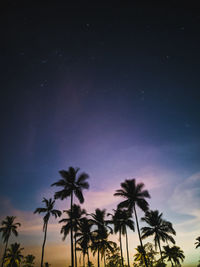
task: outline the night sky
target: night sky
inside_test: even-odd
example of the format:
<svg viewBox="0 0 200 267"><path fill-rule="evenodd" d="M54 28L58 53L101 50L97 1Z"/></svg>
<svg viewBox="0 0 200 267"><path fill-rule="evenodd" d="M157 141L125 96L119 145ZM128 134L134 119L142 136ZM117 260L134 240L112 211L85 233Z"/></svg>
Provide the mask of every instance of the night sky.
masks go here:
<svg viewBox="0 0 200 267"><path fill-rule="evenodd" d="M29 221L35 208L41 205L42 197L51 197L54 191L49 185L58 180L59 176L58 171L72 166L79 167L90 175L90 189L86 194L85 206L92 211L96 208L115 208L119 200L112 196L114 192L126 178L134 178L144 182L152 197L150 203L152 209L158 209L163 212L165 218L172 222L177 232L177 243L185 252L186 258L184 266L196 266L199 252L194 247L195 238L199 236L200 222L200 210L199 206L200 194L200 74L200 10L188 7L181 7L175 4L161 7L148 5L110 4L92 5L84 1L84 4L64 4L58 1L53 4L37 4L31 1L20 4L16 1L8 1L1 9L1 67L1 95L0 99L1 119L0 144L1 157L0 180L1 218L13 214L18 216L18 221L23 220L29 231L21 229L19 240L24 247L29 246L40 252L42 236L42 219L38 217L38 232L31 232ZM52 221L52 229L49 233L49 243L53 247L55 239L53 226L57 223ZM58 233L57 242L64 246ZM54 267L65 265L55 261ZM133 247L137 245L137 235Z"/></svg>

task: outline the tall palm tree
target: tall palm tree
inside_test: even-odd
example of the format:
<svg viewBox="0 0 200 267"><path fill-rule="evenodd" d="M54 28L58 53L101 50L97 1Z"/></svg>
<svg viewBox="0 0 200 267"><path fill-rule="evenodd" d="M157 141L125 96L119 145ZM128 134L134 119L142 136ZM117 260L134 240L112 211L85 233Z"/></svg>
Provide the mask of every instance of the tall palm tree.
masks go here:
<svg viewBox="0 0 200 267"><path fill-rule="evenodd" d="M19 223L14 223L14 220L17 218L14 216L7 216L1 223L0 232L2 233L2 237L3 241L5 244L5 248L2 261L1 267L3 267L4 263L4 259L5 257L8 244L9 239L12 233L16 236L18 236L17 228L22 225Z"/></svg>
<svg viewBox="0 0 200 267"><path fill-rule="evenodd" d="M61 211L54 209L55 201L54 199L53 202L51 198L48 200L45 198L44 197L42 202L44 202L46 207L38 208L34 211L34 215L36 213L45 213L44 217L43 218L43 225L44 239L42 247L41 265L41 267L43 267L44 251L46 241L47 233L47 229L49 220L51 215L55 217L56 218L61 216Z"/></svg>
<svg viewBox="0 0 200 267"><path fill-rule="evenodd" d="M22 252L23 248L20 248L20 244L18 243L13 243L15 244L11 244L10 248L7 249L5 259L6 265L10 267L18 267L20 264L23 258Z"/></svg>
<svg viewBox="0 0 200 267"><path fill-rule="evenodd" d="M169 241L175 244L175 240L174 239L171 235L176 235L176 234L175 230L174 230L171 222L167 221L162 218L162 213L159 214L159 211L157 210L153 211L148 211L145 213L145 217L141 218L141 220L145 222L150 226L144 227L141 229L142 233L142 239L146 238L150 236L154 236L155 247L157 250L157 246L159 247L161 259L163 263L163 261L161 247L160 243L161 239L163 242Z"/></svg>
<svg viewBox="0 0 200 267"><path fill-rule="evenodd" d="M79 224L77 233L75 235L76 239L77 237L77 242L80 246L81 247L83 252L87 254L88 260L88 266L90 263L88 247L89 249L89 245L92 239L92 234L91 230L92 226L92 222L85 217L83 218L81 218Z"/></svg>
<svg viewBox="0 0 200 267"><path fill-rule="evenodd" d="M185 257L184 254L184 252L180 249L181 248L177 246L169 247L169 245L165 246L162 247L164 248L163 255L164 255L163 258L166 259L171 262L171 266L173 267L174 266L178 266L180 265L180 261L182 261L183 262Z"/></svg>
<svg viewBox="0 0 200 267"><path fill-rule="evenodd" d="M71 229L72 228L75 234L74 236L75 242L75 266L77 266L76 243L76 232L78 231L81 218L82 218L82 216L86 214L86 210L81 208L79 205L73 204L72 209L68 210L64 210L65 213L67 213L68 217L63 219L58 222L61 223L67 223L61 227L61 233L63 233L63 240L65 240L65 239L69 233Z"/></svg>
<svg viewBox="0 0 200 267"><path fill-rule="evenodd" d="M26 255L28 256L25 256L23 264L23 267L33 267L35 263L34 264L35 258L35 256L30 254Z"/></svg>
<svg viewBox="0 0 200 267"><path fill-rule="evenodd" d="M126 237L126 242L127 256L128 266L130 267L129 257L128 244L127 226L132 230L134 231L134 223L131 219L131 215L130 211L126 210L116 209L118 210L114 210L114 215L110 214L107 214L112 216L112 220L108 222L114 224L114 232L117 233L119 232L120 247L121 255L121 260L122 266L124 266L123 261L123 255L122 248L121 235L125 235Z"/></svg>
<svg viewBox="0 0 200 267"><path fill-rule="evenodd" d="M54 197L56 198L54 199L60 199L62 200L71 197L71 210L72 212L73 200L74 193L75 195L82 204L84 200L84 199L82 191L84 189L88 189L89 187L87 180L89 177L89 175L85 173L81 173L77 178L77 174L79 170L79 168L68 167L68 171L64 170L59 171L60 174L62 178L57 182L54 183L50 186L55 186L62 187L63 189L55 193ZM73 230L71 227L71 266L74 267L74 263L73 244Z"/></svg>
<svg viewBox="0 0 200 267"><path fill-rule="evenodd" d="M200 247L200 236L195 239L198 241L195 242L196 248Z"/></svg>
<svg viewBox="0 0 200 267"><path fill-rule="evenodd" d="M118 208L128 208L128 209L132 214L134 211L138 233L139 238L141 247L142 247L146 267L148 267L147 260L146 262L145 252L142 241L141 237L140 232L137 214L136 210L136 206L137 206L145 212L149 209L149 205L145 198L150 198L149 192L147 190L143 190L145 184L141 183L137 184L136 183L135 179L128 179L121 183L121 189L116 190L116 192L113 196L120 196L126 199L120 203L119 202Z"/></svg>

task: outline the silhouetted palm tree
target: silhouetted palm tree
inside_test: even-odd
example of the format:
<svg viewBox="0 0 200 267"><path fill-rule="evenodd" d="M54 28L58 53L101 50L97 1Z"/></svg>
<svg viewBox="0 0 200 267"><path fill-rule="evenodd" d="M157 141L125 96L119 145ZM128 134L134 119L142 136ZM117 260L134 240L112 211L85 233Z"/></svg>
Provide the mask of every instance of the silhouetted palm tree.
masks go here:
<svg viewBox="0 0 200 267"><path fill-rule="evenodd" d="M41 265L41 267L43 267L44 250L46 241L47 233L48 222L50 218L51 215L55 217L56 218L61 216L61 211L54 209L55 201L54 199L53 202L51 198L48 200L45 198L44 197L42 202L46 203L44 208L38 208L34 211L34 215L36 213L45 213L44 217L43 218L43 225L44 239L42 247Z"/></svg>
<svg viewBox="0 0 200 267"><path fill-rule="evenodd" d="M118 208L128 208L128 209L131 213L134 212L138 233L139 238L141 246L143 250L144 258L146 267L148 267L147 261L146 260L145 253L140 233L139 225L137 216L136 207L137 206L145 212L148 210L149 206L148 202L144 199L146 198L150 198L149 192L147 190L143 190L145 184L141 183L137 184L136 183L135 179L128 180L128 179L124 181L126 182L121 183L121 189L116 190L116 192L113 196L120 196L126 199L118 205Z"/></svg>
<svg viewBox="0 0 200 267"><path fill-rule="evenodd" d="M93 223L92 224L96 226L98 228L94 231L93 232L93 245L92 243L93 251L96 252L97 250L97 253L98 267L100 266L100 248L101 242L102 240L107 238L108 235L107 230L108 228L112 234L112 228L108 226L109 221L105 219L106 214L106 210L105 209L101 210L97 208L95 211L95 213L89 214L89 215L93 218L89 220Z"/></svg>
<svg viewBox="0 0 200 267"><path fill-rule="evenodd" d="M23 267L33 267L35 263L34 264L35 258L36 257L30 254L28 254L28 255L24 257Z"/></svg>
<svg viewBox="0 0 200 267"><path fill-rule="evenodd" d="M198 241L195 242L196 248L200 247L200 236L195 239Z"/></svg>
<svg viewBox="0 0 200 267"><path fill-rule="evenodd" d="M175 230L174 230L171 222L167 221L162 218L162 213L159 214L159 211L157 210L153 211L148 211L145 213L145 217L141 218L141 220L145 222L149 225L148 227L144 227L141 229L142 233L142 237L143 239L148 237L150 236L154 236L155 247L157 250L157 246L159 247L161 258L163 263L163 261L161 247L160 243L161 239L163 242L169 241L175 244L175 241L171 235L176 235L176 234Z"/></svg>
<svg viewBox="0 0 200 267"><path fill-rule="evenodd" d="M180 265L180 261L182 261L183 262L185 257L183 252L180 248L180 247L177 246L169 247L169 245L165 246L163 246L164 249L163 254L163 258L166 259L171 262L171 266L173 267L175 263L175 266Z"/></svg>
<svg viewBox="0 0 200 267"><path fill-rule="evenodd" d="M76 246L76 231L77 232L79 228L78 228L80 221L82 217L82 216L86 214L86 211L79 206L80 205L73 204L72 208L72 212L70 208L70 210L66 210L63 212L67 213L68 217L69 218L65 218L59 221L59 223L66 223L61 229L61 233L64 234L63 239L64 241L65 239L71 230L72 227L73 232L74 230L75 236L74 234L75 242L75 266L77 266Z"/></svg>
<svg viewBox="0 0 200 267"><path fill-rule="evenodd" d="M4 263L4 259L5 257L8 244L8 241L12 233L16 236L18 236L17 228L22 225L19 223L14 223L14 220L17 218L14 216L7 216L1 223L0 232L2 233L2 237L3 241L5 244L5 248L2 261L1 267L3 267Z"/></svg>
<svg viewBox="0 0 200 267"><path fill-rule="evenodd" d="M23 248L20 248L20 244L18 243L13 243L15 244L11 244L10 248L7 249L5 258L5 262L7 266L12 267L18 267L20 264L23 258L22 252Z"/></svg>
<svg viewBox="0 0 200 267"><path fill-rule="evenodd" d="M89 185L87 181L86 180L90 177L85 173L81 173L77 178L77 174L79 170L79 168L77 168L69 167L68 171L64 170L59 171L60 174L62 178L57 182L52 184L51 186L56 186L64 188L60 191L56 192L54 196L56 200L57 199L61 199L62 200L71 197L71 212L72 210L73 201L73 197L74 193L75 195L82 204L84 201L84 199L82 191L84 189L88 189ZM74 263L73 244L73 230L71 227L71 266L74 267Z"/></svg>
<svg viewBox="0 0 200 267"><path fill-rule="evenodd" d="M130 267L129 256L128 245L127 226L132 230L134 231L134 223L131 219L131 215L130 211L126 210L116 209L118 210L114 210L114 215L110 214L107 214L112 216L112 220L108 222L114 224L114 232L117 233L119 232L120 248L121 254L121 258L122 266L124 266L123 261L123 255L122 248L121 235L126 235L126 240L127 256L128 266Z"/></svg>
<svg viewBox="0 0 200 267"><path fill-rule="evenodd" d="M110 250L112 253L113 249L113 241L109 241L108 238L109 235L107 229L105 228L100 228L92 232L92 239L91 250L93 251L93 255L95 255L97 251L97 255L98 267L100 266L100 254L102 260L104 257L104 263L105 265L105 255L106 251Z"/></svg>
<svg viewBox="0 0 200 267"><path fill-rule="evenodd" d="M92 234L91 230L92 226L92 222L85 217L83 218L81 218L79 222L78 230L75 235L75 236L77 239L77 243L82 247L82 251L87 254L88 260L88 266L90 263L88 247L89 249L89 245L92 239Z"/></svg>

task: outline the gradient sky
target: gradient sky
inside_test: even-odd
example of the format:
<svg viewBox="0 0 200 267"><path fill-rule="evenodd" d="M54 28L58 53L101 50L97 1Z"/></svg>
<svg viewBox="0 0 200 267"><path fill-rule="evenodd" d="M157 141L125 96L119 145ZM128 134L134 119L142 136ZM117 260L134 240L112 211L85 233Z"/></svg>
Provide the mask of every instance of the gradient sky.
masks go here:
<svg viewBox="0 0 200 267"><path fill-rule="evenodd" d="M200 94L199 90L200 82L199 68L200 56L200 11L196 9L172 6L152 7L145 5L121 5L117 2L114 6L102 4L98 6L83 4L69 5L59 4L37 5L32 1L20 5L17 1L9 1L1 10L1 21L4 28L2 32L1 67L1 123L0 140L1 154L0 183L1 219L8 215L16 215L23 224L18 240L28 251L40 256L40 249L43 236L41 231L42 221L40 217L31 215L35 208L41 205L42 198L52 196L54 191L49 185L59 178L58 171L72 166L79 167L90 175L90 190L85 193L85 207L92 212L96 207L112 210L120 200L112 196L115 191L126 178L133 178L144 182L152 197L150 201L151 208L162 211L166 219L172 222L177 233L177 244L184 250L186 257L184 266L196 266L200 252L194 248L195 239L200 233L200 164ZM62 242L59 233L60 225L51 221L47 245L47 260L55 267L66 265L66 244ZM136 234L130 234L133 238L130 245L132 252L139 242ZM67 204L58 202L57 207L65 209ZM56 259L51 256L56 249L58 257Z"/></svg>

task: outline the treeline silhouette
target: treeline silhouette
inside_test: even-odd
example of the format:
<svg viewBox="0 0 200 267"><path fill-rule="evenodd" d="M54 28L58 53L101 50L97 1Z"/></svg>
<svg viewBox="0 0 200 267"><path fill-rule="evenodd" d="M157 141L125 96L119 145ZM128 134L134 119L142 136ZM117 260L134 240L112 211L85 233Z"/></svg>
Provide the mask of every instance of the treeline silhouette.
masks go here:
<svg viewBox="0 0 200 267"><path fill-rule="evenodd" d="M63 170L59 171L61 178L50 186L60 187L60 190L55 192L54 199L49 199L43 198L44 206L35 209L34 213L44 214L43 221L43 226L44 238L42 246L41 261L41 267L47 267L51 265L47 262L44 263L44 256L48 227L48 223L51 216L58 218L63 214L67 216L58 221L63 224L60 232L64 239L70 234L71 246L71 267L78 267L77 252L81 253L82 257L82 266L92 267L94 264L91 260L90 254L96 257L98 267L103 262L104 267L130 267L129 246L128 234L127 227L132 231L137 230L140 245L131 254L134 260L133 267L165 267L167 262L171 262L171 266L180 266L185 257L183 252L180 247L176 246L174 237L176 233L171 222L164 219L163 214L156 210L150 210L148 201L150 194L143 183L136 183L136 179L127 179L121 183L121 188L114 193L114 196L121 197L122 200L113 211L113 213L107 213L105 209L96 208L94 213L88 214L87 211L74 203L75 196L81 204L84 202L83 190L89 189L88 174L83 172L79 174L80 168L69 167L68 170ZM22 255L23 248L21 248L19 243L11 244L8 249L8 244L11 234L18 236L17 228L22 225L14 220L17 218L13 216L7 216L1 223L0 230L5 247L2 259L1 267L15 267L20 266L27 267L31 267L35 266L35 256L30 254L26 256ZM65 200L70 199L70 209L61 211L54 208L56 199ZM141 228L139 227L138 209L143 211L145 216L140 219L147 225ZM122 236L125 236L126 252L127 263L124 260L124 250L122 246ZM110 240L112 234L119 234L119 244ZM143 244L143 240L149 237L153 237L154 244L149 243ZM197 237L195 242L196 248L200 247L200 237Z"/></svg>

